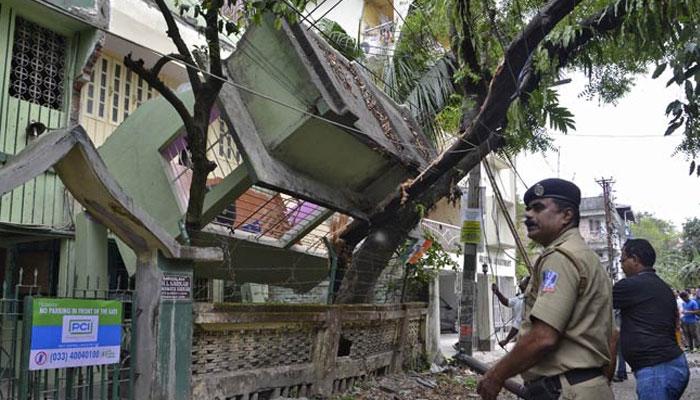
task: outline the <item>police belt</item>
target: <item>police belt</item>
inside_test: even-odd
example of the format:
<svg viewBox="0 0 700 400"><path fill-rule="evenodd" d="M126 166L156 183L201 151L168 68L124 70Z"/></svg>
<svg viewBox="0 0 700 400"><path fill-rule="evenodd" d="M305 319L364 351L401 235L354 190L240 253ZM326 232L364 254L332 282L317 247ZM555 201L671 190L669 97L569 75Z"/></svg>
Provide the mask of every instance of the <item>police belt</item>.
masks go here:
<svg viewBox="0 0 700 400"><path fill-rule="evenodd" d="M561 374L552 376L539 378L526 383L525 386L528 394L528 398L533 400L558 399L561 393L561 385L560 376L563 375L571 386L593 379L604 374L601 367L596 368L576 369L565 372Z"/></svg>

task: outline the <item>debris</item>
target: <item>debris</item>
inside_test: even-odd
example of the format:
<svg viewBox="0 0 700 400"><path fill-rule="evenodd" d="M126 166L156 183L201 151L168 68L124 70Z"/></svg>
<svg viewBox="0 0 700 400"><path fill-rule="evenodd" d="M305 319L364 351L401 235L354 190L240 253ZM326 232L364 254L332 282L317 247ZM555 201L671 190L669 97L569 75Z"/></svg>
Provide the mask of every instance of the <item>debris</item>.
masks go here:
<svg viewBox="0 0 700 400"><path fill-rule="evenodd" d="M448 368L444 366L440 366L434 363L433 362L430 366L430 372L434 374L440 373L443 372Z"/></svg>
<svg viewBox="0 0 700 400"><path fill-rule="evenodd" d="M422 385L431 389L433 389L438 385L433 381L432 381L422 378L418 377L417 379L416 377L416 381Z"/></svg>

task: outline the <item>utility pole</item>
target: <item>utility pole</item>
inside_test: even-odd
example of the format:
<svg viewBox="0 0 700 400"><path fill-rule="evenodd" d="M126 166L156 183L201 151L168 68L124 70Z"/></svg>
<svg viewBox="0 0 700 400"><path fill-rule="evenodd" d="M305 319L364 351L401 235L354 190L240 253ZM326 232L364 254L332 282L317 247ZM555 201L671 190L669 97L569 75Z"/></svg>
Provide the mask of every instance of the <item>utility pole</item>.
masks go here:
<svg viewBox="0 0 700 400"><path fill-rule="evenodd" d="M611 178L602 178L596 181L596 182L600 184L603 189L603 195L607 237L608 261L608 270L611 280L615 280L616 271L614 269L614 261L613 236L614 229L612 221L612 209L611 188L615 181Z"/></svg>
<svg viewBox="0 0 700 400"><path fill-rule="evenodd" d="M477 263L477 255L478 239L476 240L466 240L464 244L464 252L462 282L462 289L460 301L459 334L459 342L458 346L460 354L472 356L472 344L474 329L474 310L476 286L475 278ZM467 199L467 211L480 210L480 200L481 162L470 171L469 175Z"/></svg>

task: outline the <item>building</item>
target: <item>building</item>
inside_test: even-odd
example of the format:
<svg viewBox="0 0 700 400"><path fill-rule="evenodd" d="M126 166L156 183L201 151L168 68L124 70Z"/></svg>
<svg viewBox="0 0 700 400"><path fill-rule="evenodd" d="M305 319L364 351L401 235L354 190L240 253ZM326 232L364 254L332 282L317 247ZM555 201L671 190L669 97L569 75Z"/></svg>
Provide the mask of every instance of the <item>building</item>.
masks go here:
<svg viewBox="0 0 700 400"><path fill-rule="evenodd" d="M489 287L491 282L498 283L500 290L507 296L515 296L516 286L516 242L508 227L507 218L515 221L517 200L515 174L509 163L497 155L491 154L486 159L508 210L504 212L498 205L495 192L488 178L487 172L482 163L481 174L482 211L480 223L482 227L482 239L477 251L477 281L486 279ZM443 247L453 253L453 258L459 266L459 271L441 270L440 287L441 326L443 330L455 329L460 299L463 262L463 245L460 241L460 233L462 218L460 207L449 204L446 200L442 200L430 214L422 222L422 228L431 235L439 240ZM485 308L489 310L496 309L489 320L488 332L505 329L512 316L511 310L495 303L489 291L480 301L487 302ZM463 194L466 190L466 180L461 183Z"/></svg>
<svg viewBox="0 0 700 400"><path fill-rule="evenodd" d="M610 233L612 244L612 270L611 266L610 257L608 246L608 229L606 228L605 201L603 195L594 197L585 197L581 199L580 211L581 219L579 227L582 235L587 244L594 250L599 257L602 265L617 279L623 277L619 259L624 242L631 237L630 223L636 222L631 206L610 203L612 231Z"/></svg>

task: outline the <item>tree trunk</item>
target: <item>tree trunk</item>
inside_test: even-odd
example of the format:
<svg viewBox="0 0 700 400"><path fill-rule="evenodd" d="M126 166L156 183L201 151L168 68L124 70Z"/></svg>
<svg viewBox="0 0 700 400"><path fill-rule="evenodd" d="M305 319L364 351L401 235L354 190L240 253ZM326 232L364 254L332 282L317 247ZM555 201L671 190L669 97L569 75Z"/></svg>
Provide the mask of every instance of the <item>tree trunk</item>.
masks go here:
<svg viewBox="0 0 700 400"><path fill-rule="evenodd" d="M416 178L407 182L385 201L381 210L371 217L369 223L357 222L349 225L341 234L337 243L341 273L344 277L336 299L338 303L361 302L370 300L372 291L382 270L388 263L394 250L405 240L409 232L420 220L419 206L428 210L440 199L451 194L453 188L486 154L503 146L503 137L498 131L503 128L507 111L511 103L523 89L519 85L523 83L517 80L533 51L558 22L572 11L581 0L552 0L540 9L520 35L513 40L505 51L504 60L493 76L488 87L488 91L476 117L470 120L469 126L452 146L445 151ZM373 240L366 240L354 255L353 250L364 236ZM468 66L470 59L462 60ZM385 234L393 236L385 239Z"/></svg>

